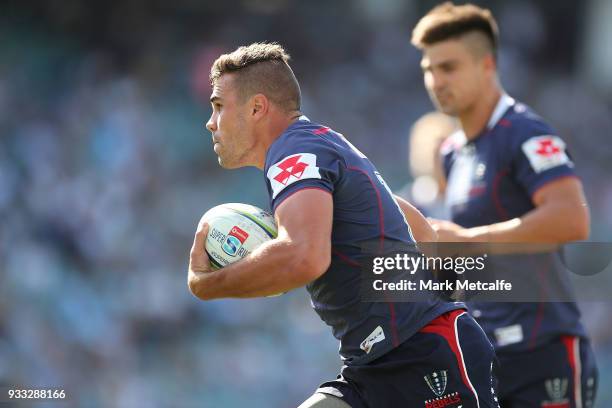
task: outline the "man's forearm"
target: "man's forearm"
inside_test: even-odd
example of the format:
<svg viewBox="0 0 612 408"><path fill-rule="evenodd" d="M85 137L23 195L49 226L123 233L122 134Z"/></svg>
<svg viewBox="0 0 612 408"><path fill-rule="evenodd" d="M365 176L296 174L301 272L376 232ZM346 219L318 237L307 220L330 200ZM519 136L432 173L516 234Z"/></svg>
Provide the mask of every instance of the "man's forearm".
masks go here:
<svg viewBox="0 0 612 408"><path fill-rule="evenodd" d="M242 260L215 271L201 273L190 271L189 281L193 293L198 297L204 300L232 297L237 298L245 298L267 296L285 292L294 288L303 286L311 280L308 262L298 255L294 244L283 240L275 239L262 245Z"/></svg>
<svg viewBox="0 0 612 408"><path fill-rule="evenodd" d="M424 216L418 210L407 201L396 195L394 196L404 215L411 229L413 235L417 242L437 242L437 235L435 231Z"/></svg>
<svg viewBox="0 0 612 408"><path fill-rule="evenodd" d="M521 217L502 222L489 225L470 228L464 230L466 241L481 242L534 243L560 243L588 238L588 210L584 207L562 203L551 203L534 209Z"/></svg>

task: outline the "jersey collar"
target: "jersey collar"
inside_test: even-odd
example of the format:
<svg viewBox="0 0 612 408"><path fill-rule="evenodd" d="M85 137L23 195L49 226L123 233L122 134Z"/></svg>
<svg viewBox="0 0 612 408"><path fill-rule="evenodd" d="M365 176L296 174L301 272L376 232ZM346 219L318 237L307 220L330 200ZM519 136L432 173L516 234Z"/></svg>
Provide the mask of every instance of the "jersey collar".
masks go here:
<svg viewBox="0 0 612 408"><path fill-rule="evenodd" d="M496 125L506 112L509 108L515 104L515 100L506 93L502 93L502 94L487 124L487 130L491 129Z"/></svg>

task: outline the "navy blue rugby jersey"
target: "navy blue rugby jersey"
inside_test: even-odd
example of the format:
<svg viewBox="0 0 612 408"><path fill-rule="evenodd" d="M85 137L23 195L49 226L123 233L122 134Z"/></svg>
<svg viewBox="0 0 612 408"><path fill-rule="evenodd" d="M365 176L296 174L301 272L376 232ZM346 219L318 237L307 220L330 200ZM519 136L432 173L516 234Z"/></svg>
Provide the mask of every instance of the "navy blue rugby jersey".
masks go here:
<svg viewBox="0 0 612 408"><path fill-rule="evenodd" d="M496 223L520 217L535 208L532 197L543 186L552 181L565 177L576 177L573 164L562 139L543 120L527 107L504 94L500 99L485 129L473 141L468 141L462 131L457 132L449 137L441 147L445 173L447 178L446 203L450 211L452 221L466 228ZM575 302L508 303L496 302L469 302L470 309L489 337L498 351L517 351L529 349L539 346L562 334L584 336L585 332L580 322L580 314ZM511 275L512 271L532 271L534 281L545 289L554 278L555 287L560 287L572 298L572 290L567 281L567 271L561 261L561 253L559 251L546 254L489 257L488 266Z"/></svg>
<svg viewBox="0 0 612 408"><path fill-rule="evenodd" d="M384 354L403 342L436 317L448 311L464 307L463 303L448 303L434 297L420 302L362 302L360 296L362 271L358 260L374 254L365 253L366 243L379 242L381 250L387 243L400 242L414 247L414 240L400 207L373 164L358 150L340 134L327 127L311 122L304 115L285 130L267 151L264 173L270 199L270 206L273 211L288 197L300 190L313 188L329 192L333 197L332 256L330 267L322 276L307 285L313 307L323 321L330 326L335 337L340 340L340 355L345 365L364 364Z"/></svg>

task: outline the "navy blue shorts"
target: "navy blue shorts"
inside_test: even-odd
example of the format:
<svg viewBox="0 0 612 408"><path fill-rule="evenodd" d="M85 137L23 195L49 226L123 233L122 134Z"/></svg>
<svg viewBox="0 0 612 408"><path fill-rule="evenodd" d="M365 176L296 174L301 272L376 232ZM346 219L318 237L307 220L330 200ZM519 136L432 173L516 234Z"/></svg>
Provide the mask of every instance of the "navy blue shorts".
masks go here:
<svg viewBox="0 0 612 408"><path fill-rule="evenodd" d="M366 365L352 366L344 366L337 380L323 383L317 391L340 397L353 408L371 408L408 407L443 408L447 407L480 408L499 407L495 394L492 367L494 359L493 347L476 321L463 310L455 310L439 316L402 344L388 353Z"/></svg>
<svg viewBox="0 0 612 408"><path fill-rule="evenodd" d="M498 353L499 366L496 372L499 382L499 393L500 403L503 408L592 408L596 395L598 374L593 353L588 340L574 336L561 336L552 342L528 352L516 353Z"/></svg>

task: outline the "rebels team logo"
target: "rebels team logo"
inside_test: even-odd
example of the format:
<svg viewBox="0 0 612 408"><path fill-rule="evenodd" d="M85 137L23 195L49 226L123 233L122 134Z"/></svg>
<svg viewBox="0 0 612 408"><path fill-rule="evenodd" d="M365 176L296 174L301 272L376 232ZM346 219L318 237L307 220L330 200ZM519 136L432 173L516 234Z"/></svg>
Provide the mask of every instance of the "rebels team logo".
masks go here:
<svg viewBox="0 0 612 408"><path fill-rule="evenodd" d="M546 401L542 401L541 408L570 408L570 404L568 399L566 397L568 385L568 378L553 378L545 381L545 388L550 400Z"/></svg>
<svg viewBox="0 0 612 408"><path fill-rule="evenodd" d="M435 395L439 397L443 394L446 388L447 382L447 370L441 370L428 375L424 376L424 380Z"/></svg>
<svg viewBox="0 0 612 408"><path fill-rule="evenodd" d="M443 395L447 385L447 370L436 371L423 377L430 389L437 397L433 399L424 401L425 408L436 408L455 407L460 408L461 398L458 392L455 392Z"/></svg>
<svg viewBox="0 0 612 408"><path fill-rule="evenodd" d="M536 174L554 167L566 164L573 167L573 164L565 152L565 143L558 136L548 135L544 135L530 138L522 144L522 149Z"/></svg>
<svg viewBox="0 0 612 408"><path fill-rule="evenodd" d="M298 153L286 157L270 167L266 175L270 182L273 192L272 197L273 199L286 187L297 181L305 179L321 179L319 169L316 165L317 158L315 154L309 153Z"/></svg>
<svg viewBox="0 0 612 408"><path fill-rule="evenodd" d="M231 256L235 256L242 245L248 237L248 233L236 226L234 226L231 230L222 246L223 251L227 254Z"/></svg>

